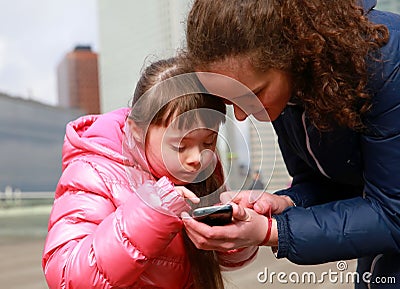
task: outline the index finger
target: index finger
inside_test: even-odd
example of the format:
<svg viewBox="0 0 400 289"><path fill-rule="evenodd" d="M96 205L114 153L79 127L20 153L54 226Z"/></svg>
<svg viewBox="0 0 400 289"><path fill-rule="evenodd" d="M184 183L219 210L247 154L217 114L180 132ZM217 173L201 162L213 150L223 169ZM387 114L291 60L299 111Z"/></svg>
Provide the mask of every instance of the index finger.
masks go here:
<svg viewBox="0 0 400 289"><path fill-rule="evenodd" d="M181 186L174 187L183 197L188 199L192 202L195 203L199 203L200 201L199 197L194 193L185 187Z"/></svg>
<svg viewBox="0 0 400 289"><path fill-rule="evenodd" d="M239 191L225 191L220 194L220 199L223 204L225 204L230 202L239 203L242 197Z"/></svg>
<svg viewBox="0 0 400 289"><path fill-rule="evenodd" d="M242 190L244 191L229 191L222 193L221 194L220 198L222 202L223 203L227 203L229 202L238 204L244 207L251 208L252 208L255 201L255 198L259 198L260 194L262 195L262 191Z"/></svg>
<svg viewBox="0 0 400 289"><path fill-rule="evenodd" d="M264 191L262 190L252 190L250 193L249 198L249 202L251 203L255 203L264 193Z"/></svg>

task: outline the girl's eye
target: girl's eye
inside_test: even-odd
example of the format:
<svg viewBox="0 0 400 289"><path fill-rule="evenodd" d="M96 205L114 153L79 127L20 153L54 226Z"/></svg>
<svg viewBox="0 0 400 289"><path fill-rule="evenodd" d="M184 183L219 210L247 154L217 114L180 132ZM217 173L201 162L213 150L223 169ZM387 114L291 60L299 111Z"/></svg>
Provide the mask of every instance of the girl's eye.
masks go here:
<svg viewBox="0 0 400 289"><path fill-rule="evenodd" d="M176 151L177 152L183 152L185 149L185 147L173 146L171 146L172 150Z"/></svg>
<svg viewBox="0 0 400 289"><path fill-rule="evenodd" d="M209 148L215 146L217 137L217 135L215 135L211 138L208 138L207 141L203 142L203 146L207 148Z"/></svg>

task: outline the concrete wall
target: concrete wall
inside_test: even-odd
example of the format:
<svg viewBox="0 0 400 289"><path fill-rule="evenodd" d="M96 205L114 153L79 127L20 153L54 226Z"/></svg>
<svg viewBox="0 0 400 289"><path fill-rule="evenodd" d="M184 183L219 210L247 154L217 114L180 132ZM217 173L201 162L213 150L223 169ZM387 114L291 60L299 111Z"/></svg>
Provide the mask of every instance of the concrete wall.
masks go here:
<svg viewBox="0 0 400 289"><path fill-rule="evenodd" d="M50 106L27 100L7 96L0 94L0 191L4 191L6 186L10 186L14 189L19 189L23 191L52 191L54 190L61 172L61 152L65 131L66 124L71 120L82 114L80 111L60 108Z"/></svg>

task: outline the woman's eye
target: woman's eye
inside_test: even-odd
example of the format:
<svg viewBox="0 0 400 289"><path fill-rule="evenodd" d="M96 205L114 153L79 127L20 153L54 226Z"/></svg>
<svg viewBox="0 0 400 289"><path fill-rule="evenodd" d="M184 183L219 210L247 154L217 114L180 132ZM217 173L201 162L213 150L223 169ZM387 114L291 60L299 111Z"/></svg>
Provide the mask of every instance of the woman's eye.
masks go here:
<svg viewBox="0 0 400 289"><path fill-rule="evenodd" d="M203 146L206 147L212 147L214 144L214 142L210 142L208 143L203 143Z"/></svg>

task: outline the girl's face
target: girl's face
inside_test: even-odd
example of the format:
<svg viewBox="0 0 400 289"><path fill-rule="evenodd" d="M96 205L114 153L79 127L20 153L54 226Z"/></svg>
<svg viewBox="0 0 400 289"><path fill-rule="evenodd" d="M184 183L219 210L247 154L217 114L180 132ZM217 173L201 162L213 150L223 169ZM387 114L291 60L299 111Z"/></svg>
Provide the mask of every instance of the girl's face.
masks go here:
<svg viewBox="0 0 400 289"><path fill-rule="evenodd" d="M178 185L183 185L192 182L196 178L199 173L211 165L216 163L215 151L218 129L213 130L206 128L196 128L189 130L179 130L173 125L166 127L151 125L148 130L145 149L147 159L154 175L159 178L166 175L172 182Z"/></svg>
<svg viewBox="0 0 400 289"><path fill-rule="evenodd" d="M229 57L221 61L214 63L209 67L208 71L226 77L219 77L216 75L199 73L199 78L207 90L212 93L223 96L226 100L226 104L233 104L235 116L238 120L244 120L250 115L261 121L273 121L278 117L285 107L291 96L292 88L290 74L280 70L272 69L264 72L255 69L247 58L239 56ZM233 83L232 79L236 80L252 91L257 97L252 94L245 91L243 87L239 87L237 83Z"/></svg>

